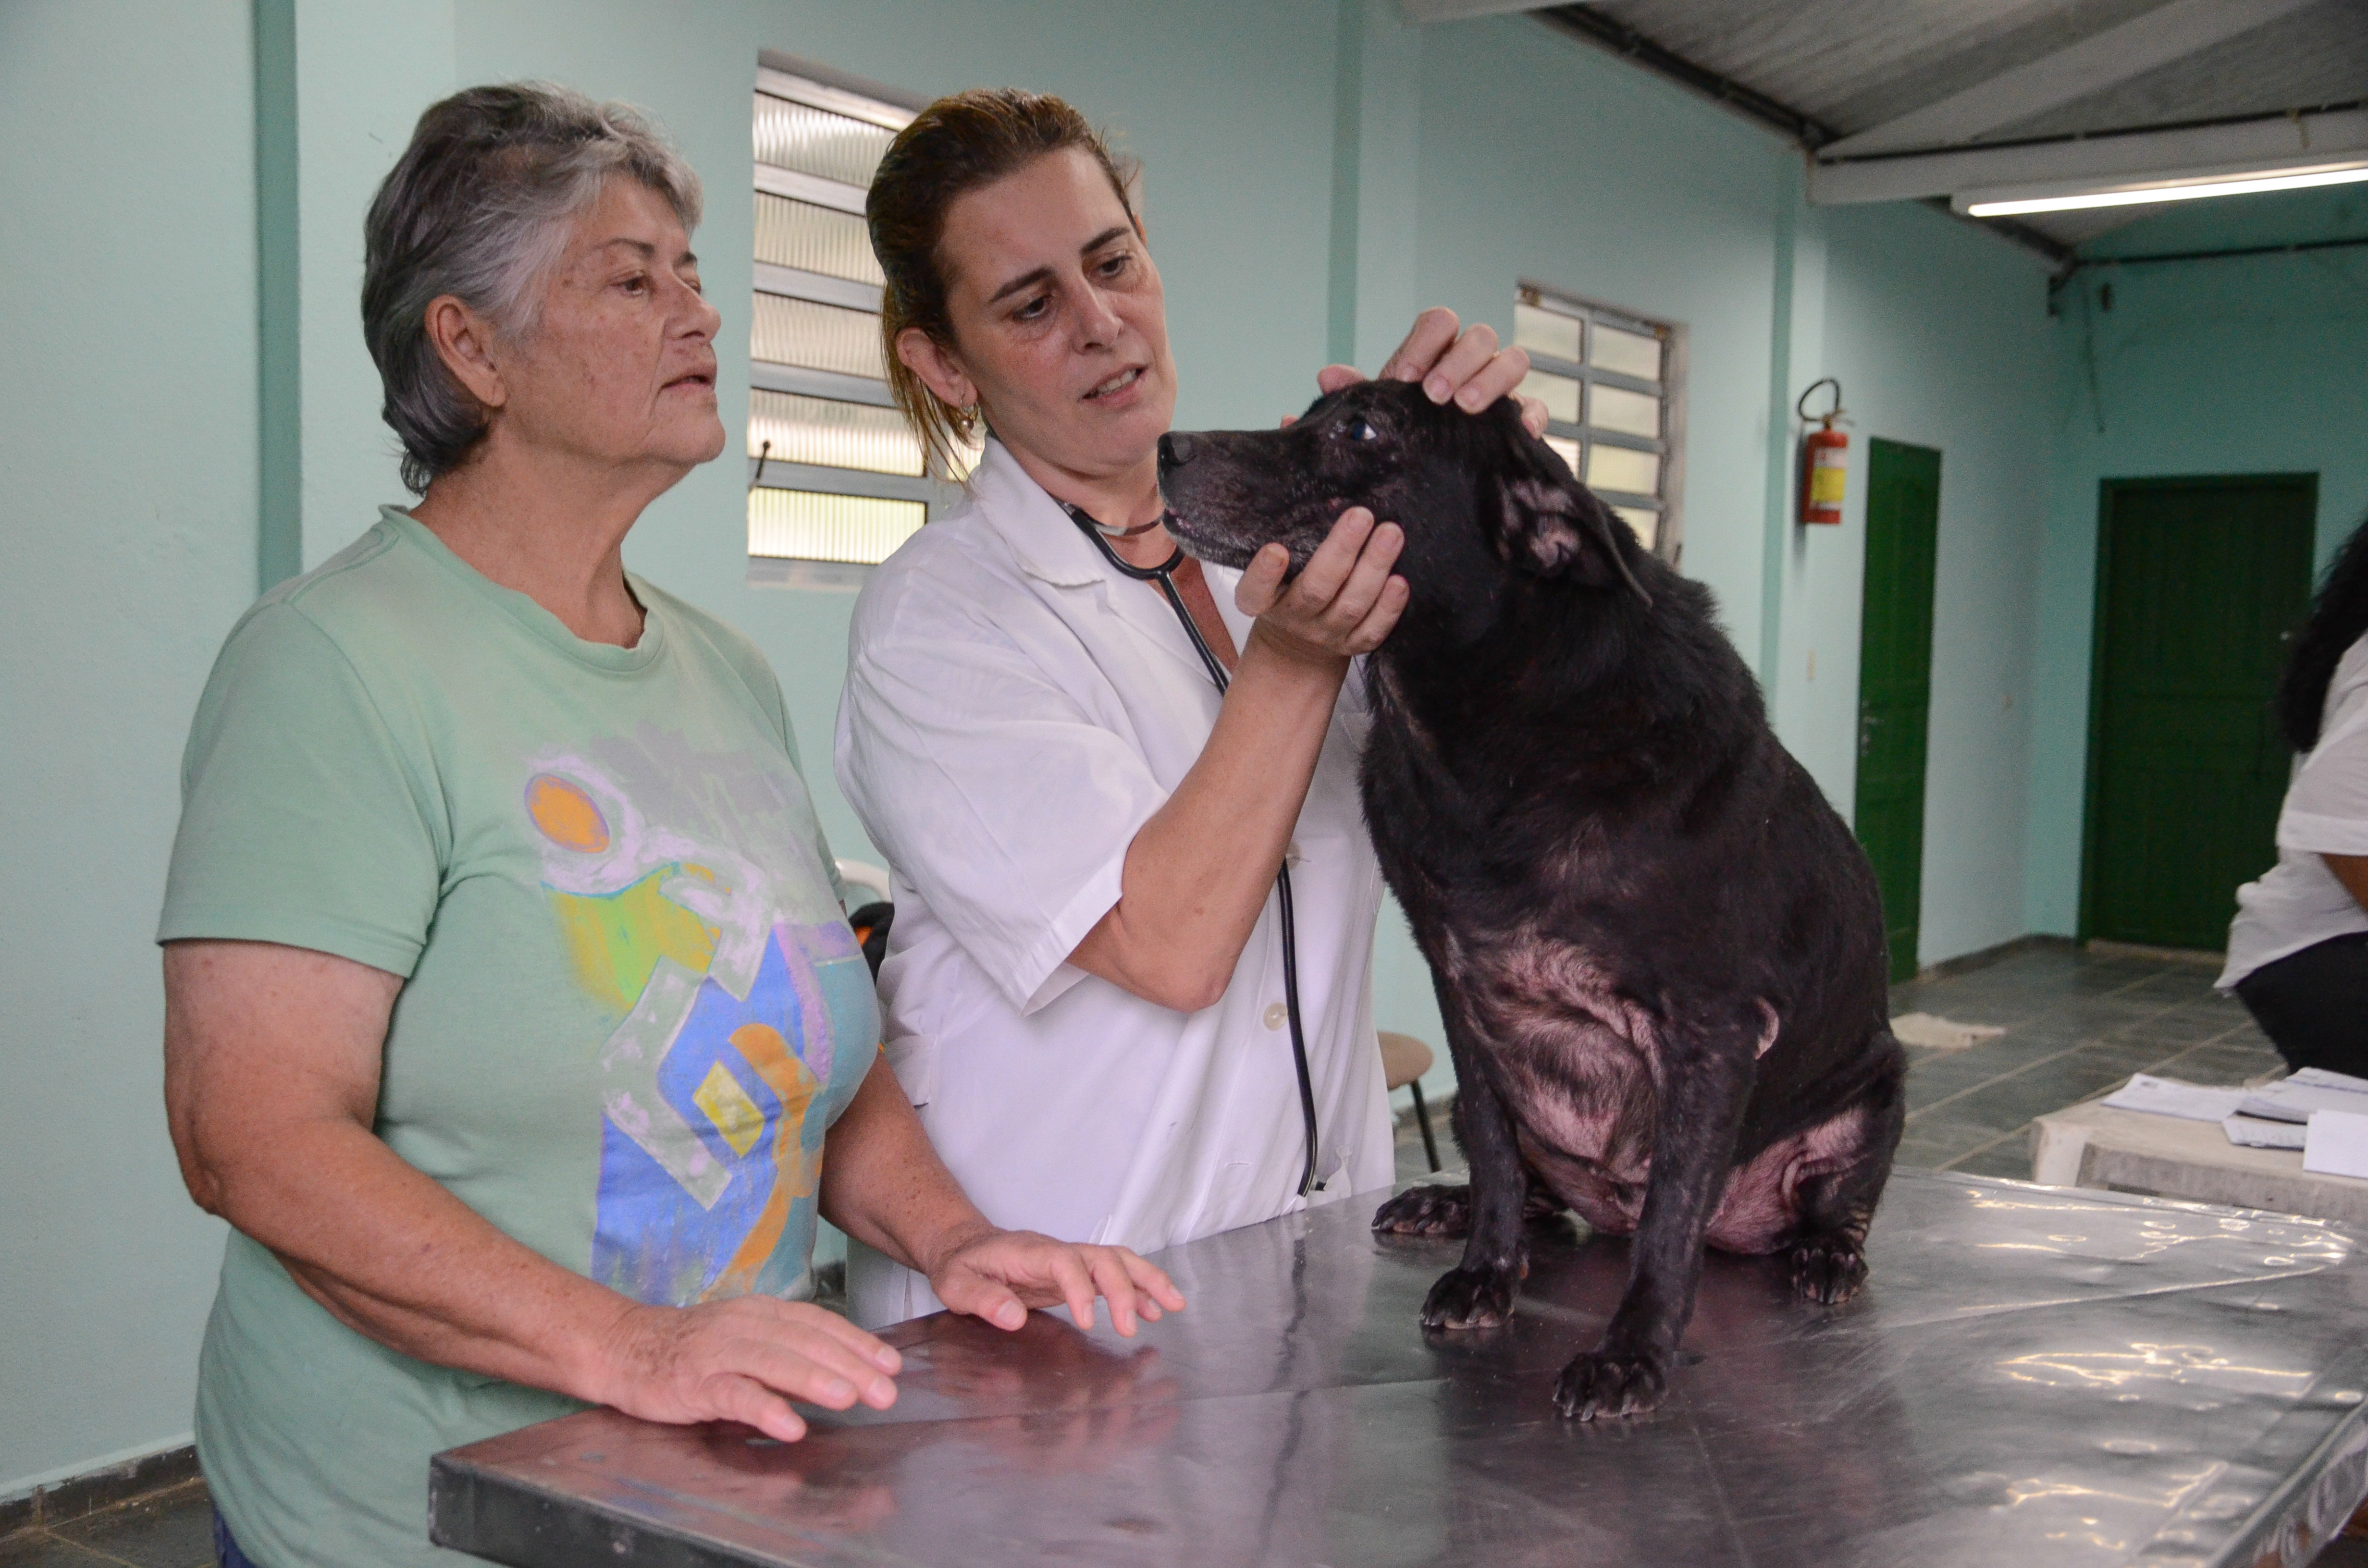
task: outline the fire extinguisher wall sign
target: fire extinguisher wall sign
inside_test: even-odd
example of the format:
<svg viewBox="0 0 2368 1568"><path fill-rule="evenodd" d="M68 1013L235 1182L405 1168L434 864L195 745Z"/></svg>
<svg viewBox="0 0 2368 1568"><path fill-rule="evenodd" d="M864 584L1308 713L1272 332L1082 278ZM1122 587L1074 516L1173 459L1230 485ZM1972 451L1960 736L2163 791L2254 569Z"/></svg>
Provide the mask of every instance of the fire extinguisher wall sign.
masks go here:
<svg viewBox="0 0 2368 1568"><path fill-rule="evenodd" d="M1838 379L1824 378L1807 387L1796 402L1796 413L1805 426L1814 419L1819 426L1804 436L1801 466L1800 521L1804 524L1839 525L1846 486L1848 436L1833 427L1842 417L1841 391ZM1809 414L1805 404L1819 388L1832 388L1832 404L1821 416Z"/></svg>

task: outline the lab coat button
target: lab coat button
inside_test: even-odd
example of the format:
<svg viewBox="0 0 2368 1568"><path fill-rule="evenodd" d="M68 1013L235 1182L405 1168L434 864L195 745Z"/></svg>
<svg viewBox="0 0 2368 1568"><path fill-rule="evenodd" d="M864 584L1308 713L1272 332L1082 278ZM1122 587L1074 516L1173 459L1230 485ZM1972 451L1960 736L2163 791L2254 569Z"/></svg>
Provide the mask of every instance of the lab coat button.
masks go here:
<svg viewBox="0 0 2368 1568"><path fill-rule="evenodd" d="M1280 1029L1288 1021L1288 1010L1284 1003L1277 1002L1269 1005L1263 1014L1265 1026L1270 1029Z"/></svg>

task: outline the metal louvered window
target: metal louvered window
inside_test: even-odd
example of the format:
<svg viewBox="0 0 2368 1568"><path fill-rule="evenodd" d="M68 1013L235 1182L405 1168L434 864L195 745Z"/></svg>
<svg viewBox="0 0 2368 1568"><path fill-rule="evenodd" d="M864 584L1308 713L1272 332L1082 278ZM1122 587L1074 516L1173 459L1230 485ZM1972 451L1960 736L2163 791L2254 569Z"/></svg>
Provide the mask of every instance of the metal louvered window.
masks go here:
<svg viewBox="0 0 2368 1568"><path fill-rule="evenodd" d="M746 526L751 581L795 585L842 586L884 558L956 495L953 474L926 472L919 445L895 410L886 381L879 316L882 281L862 216L866 189L881 158L913 110L855 91L768 65L758 70L753 113L755 233Z"/></svg>
<svg viewBox="0 0 2368 1568"><path fill-rule="evenodd" d="M1546 403L1549 413L1548 443L1568 462L1575 474L1626 521L1648 549L1674 563L1679 556L1684 329L1523 282L1517 294L1515 339L1533 367L1520 390Z"/></svg>

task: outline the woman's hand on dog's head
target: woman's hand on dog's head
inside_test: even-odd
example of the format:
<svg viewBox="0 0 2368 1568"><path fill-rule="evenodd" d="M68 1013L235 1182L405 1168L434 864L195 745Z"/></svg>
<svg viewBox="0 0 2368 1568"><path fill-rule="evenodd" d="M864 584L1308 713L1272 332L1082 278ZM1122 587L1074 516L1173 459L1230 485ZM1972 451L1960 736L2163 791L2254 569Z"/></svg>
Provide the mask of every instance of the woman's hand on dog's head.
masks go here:
<svg viewBox="0 0 2368 1568"><path fill-rule="evenodd" d="M1245 570L1236 589L1237 608L1257 620L1250 638L1292 663L1331 669L1379 646L1395 626L1408 599L1408 584L1391 571L1405 542L1402 529L1393 522L1376 523L1370 510L1360 506L1345 511L1297 575L1286 583L1291 555L1282 544L1270 542L1260 549Z"/></svg>
<svg viewBox="0 0 2368 1568"><path fill-rule="evenodd" d="M1463 330L1452 310L1435 306L1418 315L1408 335L1382 369L1381 378L1420 382L1432 402L1443 404L1452 399L1466 412L1477 414L1508 394L1517 396L1524 425L1534 437L1545 434L1548 416L1543 402L1517 394L1530 369L1526 354L1519 347L1501 347L1495 331L1483 323ZM1326 395L1364 379L1353 366L1332 365L1318 372L1318 388Z"/></svg>

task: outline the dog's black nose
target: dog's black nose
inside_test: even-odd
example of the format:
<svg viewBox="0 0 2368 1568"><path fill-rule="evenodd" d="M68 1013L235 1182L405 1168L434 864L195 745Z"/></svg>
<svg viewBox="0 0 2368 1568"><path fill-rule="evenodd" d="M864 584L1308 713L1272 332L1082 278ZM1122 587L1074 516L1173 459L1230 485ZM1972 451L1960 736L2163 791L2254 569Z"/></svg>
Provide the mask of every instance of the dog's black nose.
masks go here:
<svg viewBox="0 0 2368 1568"><path fill-rule="evenodd" d="M1190 462L1194 456L1199 443L1194 437L1187 433L1171 432L1162 436L1158 443L1162 465L1170 468Z"/></svg>

